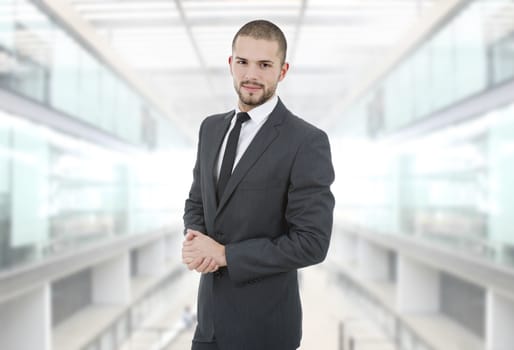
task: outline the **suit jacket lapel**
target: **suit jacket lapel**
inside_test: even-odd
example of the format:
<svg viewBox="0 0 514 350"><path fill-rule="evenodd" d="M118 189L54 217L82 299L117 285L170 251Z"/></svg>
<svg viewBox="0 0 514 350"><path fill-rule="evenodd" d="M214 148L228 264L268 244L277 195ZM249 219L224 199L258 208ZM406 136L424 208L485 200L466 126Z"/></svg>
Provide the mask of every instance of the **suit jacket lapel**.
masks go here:
<svg viewBox="0 0 514 350"><path fill-rule="evenodd" d="M224 192L219 202L217 213L218 214L230 197L232 193L248 171L264 152L272 142L279 135L278 125L280 125L287 110L279 99L277 106L270 115L268 119L258 132L237 164L227 184Z"/></svg>
<svg viewBox="0 0 514 350"><path fill-rule="evenodd" d="M219 151L223 142L226 133L230 125L231 120L235 112L236 111L232 111L227 113L220 123L217 124L216 127L209 131L212 137L212 141L207 143L213 145L209 150L207 158L207 163L206 169L208 172L208 178L209 184L207 187L207 197L209 201L208 205L212 206L213 208L217 207L216 192L216 168Z"/></svg>

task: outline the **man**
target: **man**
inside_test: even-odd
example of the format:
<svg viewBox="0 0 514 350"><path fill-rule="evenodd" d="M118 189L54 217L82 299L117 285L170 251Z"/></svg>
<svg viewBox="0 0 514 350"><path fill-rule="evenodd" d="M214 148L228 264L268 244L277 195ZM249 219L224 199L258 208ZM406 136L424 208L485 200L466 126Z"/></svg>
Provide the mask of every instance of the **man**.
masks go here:
<svg viewBox="0 0 514 350"><path fill-rule="evenodd" d="M229 65L235 88L239 98L235 111L209 116L201 125L193 182L185 207L184 219L186 234L182 251L183 261L188 267L202 273L198 296L197 326L192 345L193 350L292 350L299 348L301 336L301 308L298 286L297 269L324 261L328 249L332 225L334 199L330 189L334 176L328 139L325 133L292 114L275 94L278 83L284 79L289 67L286 61L286 40L281 30L271 22L258 20L245 24L234 37Z"/></svg>

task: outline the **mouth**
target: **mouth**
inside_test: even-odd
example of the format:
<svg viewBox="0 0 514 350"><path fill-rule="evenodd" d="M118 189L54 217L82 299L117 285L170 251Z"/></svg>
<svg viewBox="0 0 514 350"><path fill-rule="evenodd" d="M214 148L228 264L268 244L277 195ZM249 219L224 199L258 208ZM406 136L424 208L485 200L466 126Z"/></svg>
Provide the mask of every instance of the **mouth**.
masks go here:
<svg viewBox="0 0 514 350"><path fill-rule="evenodd" d="M253 93L258 91L262 89L263 87L263 86L259 84L258 84L245 83L241 84L241 87L247 91Z"/></svg>

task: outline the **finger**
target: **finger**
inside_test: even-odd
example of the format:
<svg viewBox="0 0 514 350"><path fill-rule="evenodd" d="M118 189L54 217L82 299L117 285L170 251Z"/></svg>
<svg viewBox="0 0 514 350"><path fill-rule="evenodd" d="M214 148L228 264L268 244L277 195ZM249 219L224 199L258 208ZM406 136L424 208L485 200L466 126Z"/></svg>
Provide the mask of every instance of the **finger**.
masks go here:
<svg viewBox="0 0 514 350"><path fill-rule="evenodd" d="M189 240L185 240L182 245L184 246L182 247L189 246L193 246L199 244L198 242L201 242L203 237L197 236L196 235L193 239Z"/></svg>
<svg viewBox="0 0 514 350"><path fill-rule="evenodd" d="M199 254L194 252L183 252L182 256L182 260L183 259L189 258L193 260L197 258L202 258L204 257Z"/></svg>
<svg viewBox="0 0 514 350"><path fill-rule="evenodd" d="M193 252L198 250L194 247L190 246L184 246L182 249L182 253L191 253Z"/></svg>
<svg viewBox="0 0 514 350"><path fill-rule="evenodd" d="M186 235L185 236L185 241L183 242L186 242L192 240L194 237L194 235L191 230L188 230Z"/></svg>
<svg viewBox="0 0 514 350"><path fill-rule="evenodd" d="M203 258L195 258L191 263L187 264L189 270L196 270L201 263L203 262Z"/></svg>
<svg viewBox="0 0 514 350"><path fill-rule="evenodd" d="M188 264L192 263L195 258L191 256L183 256L182 258L182 262L187 265Z"/></svg>
<svg viewBox="0 0 514 350"><path fill-rule="evenodd" d="M185 241L184 241L182 245L184 246L182 247L186 247L191 246L195 243L191 240L187 240Z"/></svg>
<svg viewBox="0 0 514 350"><path fill-rule="evenodd" d="M212 258L208 257L209 258L205 258L202 263L196 270L198 272L203 273L207 272L210 265L212 261Z"/></svg>
<svg viewBox="0 0 514 350"><path fill-rule="evenodd" d="M204 270L204 273L211 273L217 270L218 270L219 267L216 262L215 259L211 259L211 260L208 267Z"/></svg>
<svg viewBox="0 0 514 350"><path fill-rule="evenodd" d="M187 232L187 236L192 236L191 239L193 239L195 237L203 235L202 233L196 230L194 230L188 229Z"/></svg>
<svg viewBox="0 0 514 350"><path fill-rule="evenodd" d="M199 253L201 252L194 250L196 251L183 251L182 254L182 258L194 258L192 259L199 258L204 258L205 256L206 255Z"/></svg>
<svg viewBox="0 0 514 350"><path fill-rule="evenodd" d="M213 272L217 270L218 270L219 267L214 259L212 259L211 263L210 263L208 268L207 271L209 272Z"/></svg>

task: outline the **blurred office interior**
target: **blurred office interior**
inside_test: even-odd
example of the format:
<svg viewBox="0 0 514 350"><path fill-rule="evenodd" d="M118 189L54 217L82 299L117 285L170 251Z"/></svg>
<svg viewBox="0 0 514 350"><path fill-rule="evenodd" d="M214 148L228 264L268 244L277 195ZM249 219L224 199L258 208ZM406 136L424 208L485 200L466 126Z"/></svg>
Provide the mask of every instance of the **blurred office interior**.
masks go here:
<svg viewBox="0 0 514 350"><path fill-rule="evenodd" d="M267 18L280 26L288 37L290 70L277 93L293 112L329 133L337 179L332 188L337 201L330 253L324 264L301 271L305 327L301 350L514 350L514 31L514 0L0 0L0 349L9 350L188 349L192 333L184 322L184 312L194 305L198 276L181 265L182 212L191 181L199 123L208 115L233 109L236 101L228 66L232 37L241 25L255 18Z"/></svg>

